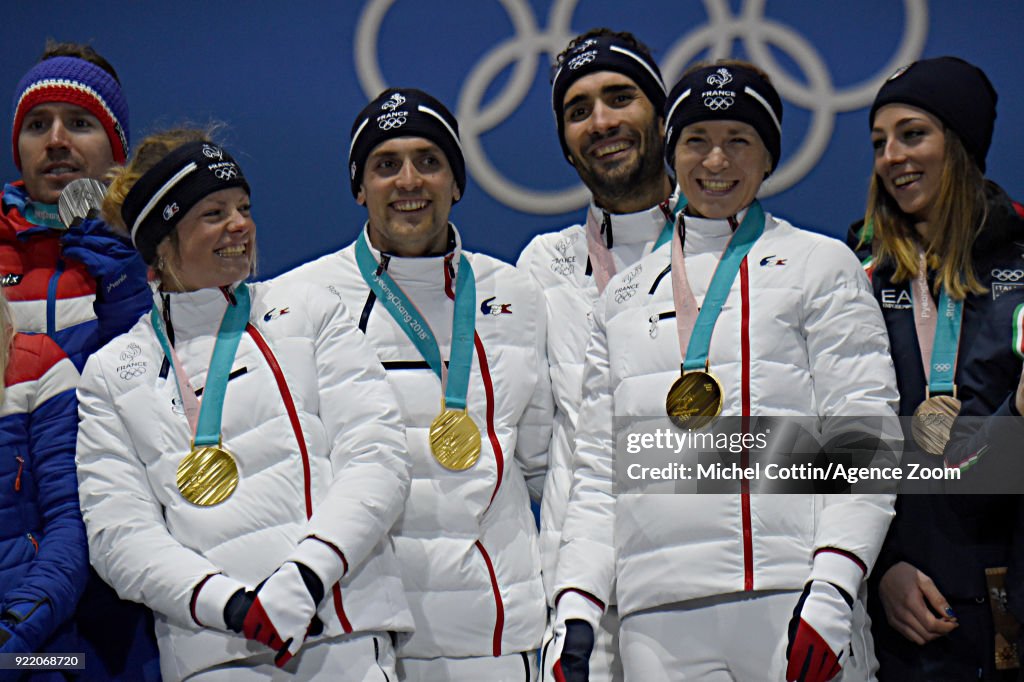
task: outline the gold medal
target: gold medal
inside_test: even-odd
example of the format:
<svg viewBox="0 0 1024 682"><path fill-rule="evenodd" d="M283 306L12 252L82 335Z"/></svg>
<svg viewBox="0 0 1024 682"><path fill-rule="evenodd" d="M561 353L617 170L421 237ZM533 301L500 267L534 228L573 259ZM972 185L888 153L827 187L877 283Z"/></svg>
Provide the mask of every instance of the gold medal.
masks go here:
<svg viewBox="0 0 1024 682"><path fill-rule="evenodd" d="M481 450L481 437L479 429L465 410L455 410L444 408L438 416L432 421L429 432L429 439L431 450L437 462L449 470L462 471L469 469L478 461Z"/></svg>
<svg viewBox="0 0 1024 682"><path fill-rule="evenodd" d="M238 485L239 473L235 459L229 451L218 446L198 446L182 459L177 468L177 485L180 492L187 501L198 506L214 506L223 502L231 496Z"/></svg>
<svg viewBox="0 0 1024 682"><path fill-rule="evenodd" d="M961 407L961 403L955 396L945 395L930 396L916 408L913 416L912 427L913 439L922 450L933 455L943 455L946 444L950 438L952 427Z"/></svg>
<svg viewBox="0 0 1024 682"><path fill-rule="evenodd" d="M666 411L673 424L682 429L700 430L709 424L721 413L723 400L721 383L709 372L697 370L685 373L674 382L666 397Z"/></svg>

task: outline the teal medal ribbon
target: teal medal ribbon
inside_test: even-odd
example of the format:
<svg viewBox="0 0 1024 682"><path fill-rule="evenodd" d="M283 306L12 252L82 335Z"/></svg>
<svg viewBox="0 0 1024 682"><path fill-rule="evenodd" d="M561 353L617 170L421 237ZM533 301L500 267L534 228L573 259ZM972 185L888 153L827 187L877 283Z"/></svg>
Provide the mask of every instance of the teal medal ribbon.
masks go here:
<svg viewBox="0 0 1024 682"><path fill-rule="evenodd" d="M703 370L707 367L710 344L715 325L729 294L742 262L764 231L765 217L764 212L759 202L755 200L750 206L743 220L731 238L715 271L700 309L689 340L683 365L683 371Z"/></svg>
<svg viewBox="0 0 1024 682"><path fill-rule="evenodd" d="M475 277L468 259L460 253L456 282L450 360L447 373L444 369L437 341L426 320L404 293L401 288L379 264L368 247L365 229L356 242L355 252L358 268L364 280L443 384L447 375L443 404L448 408L466 410L467 395L474 348L476 301Z"/></svg>
<svg viewBox="0 0 1024 682"><path fill-rule="evenodd" d="M911 436L920 449L932 455L942 456L961 406L956 394L955 375L964 301L955 301L949 297L945 287L941 289L937 307L933 302L927 279L927 267L925 255L921 253L919 259L919 269L910 288L918 343L927 380L926 398L915 410L911 426Z"/></svg>
<svg viewBox="0 0 1024 682"><path fill-rule="evenodd" d="M954 392L954 375L962 322L963 302L950 299L944 286L939 294L938 313L930 364L928 384L930 394L950 394Z"/></svg>
<svg viewBox="0 0 1024 682"><path fill-rule="evenodd" d="M756 200L749 207L743 220L731 237L716 268L699 312L687 278L681 231L677 238L673 233L672 248L672 285L680 352L685 352L680 375L671 386L666 397L666 412L672 422L681 429L699 430L707 426L721 413L723 402L723 390L721 384L709 371L708 355L714 328L742 262L764 230L765 215L760 205Z"/></svg>
<svg viewBox="0 0 1024 682"><path fill-rule="evenodd" d="M35 225L64 231L68 228L60 219L57 205L45 204L30 202L25 202L23 215L27 221Z"/></svg>
<svg viewBox="0 0 1024 682"><path fill-rule="evenodd" d="M955 395L955 372L961 329L964 302L950 299L945 287L941 288L938 302L934 314L929 313L929 308L934 305L928 288L925 263L922 257L919 273L910 289L923 365L926 371L929 396L940 395ZM930 350L928 344L928 334L932 335Z"/></svg>
<svg viewBox="0 0 1024 682"><path fill-rule="evenodd" d="M236 489L239 481L239 471L234 456L222 446L222 414L227 385L242 333L248 324L251 304L248 288L243 281L234 291L235 304L228 305L221 322L211 359L203 399L200 404L198 419L194 427L194 437L191 450L178 464L176 478L178 490L187 501L197 506L214 506L227 500ZM164 354L173 369L178 391L191 427L194 413L188 406L196 402L196 397L163 327L156 305L151 308L151 322ZM185 391L192 392L187 399Z"/></svg>
<svg viewBox="0 0 1024 682"><path fill-rule="evenodd" d="M236 305L228 305L221 322L210 364L195 433L194 447L217 446L221 443L221 426L223 406L228 380L241 337L249 319L251 304L248 288L243 281L234 291ZM154 304L151 310L151 322L164 353L175 372L175 377L180 397L189 386L181 386L180 369L175 362L175 354L167 338L158 310Z"/></svg>

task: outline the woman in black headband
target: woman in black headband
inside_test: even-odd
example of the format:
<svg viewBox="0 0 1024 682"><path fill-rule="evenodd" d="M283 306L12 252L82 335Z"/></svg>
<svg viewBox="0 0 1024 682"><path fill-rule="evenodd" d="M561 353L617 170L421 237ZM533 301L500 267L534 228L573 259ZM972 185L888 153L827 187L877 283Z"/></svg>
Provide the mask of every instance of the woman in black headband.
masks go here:
<svg viewBox="0 0 1024 682"><path fill-rule="evenodd" d="M1013 535L1020 528L1021 444L1024 440L1024 384L1021 380L1024 351L1024 209L983 175L996 117L997 92L981 69L952 56L921 60L897 72L882 85L869 114L874 161L865 223L873 228L862 237L874 250L872 282L890 335L901 397L900 412L909 424L903 461L954 472L980 494L954 496L958 484L930 481L906 492L937 494L902 494L871 585L877 590L873 624L882 680L1005 679L1012 673L996 669L1009 664L1012 634L994 628L990 595L1001 595ZM1021 603L1020 581L1006 581L1012 605Z"/></svg>
<svg viewBox="0 0 1024 682"><path fill-rule="evenodd" d="M874 465L893 468L899 431L894 408L897 397L883 322L858 261L841 242L797 228L762 209L756 194L780 159L782 103L766 74L747 62L698 63L685 73L666 100L666 158L688 203L677 219L672 242L611 279L594 309L575 453L575 480L561 540L556 585L557 621L566 625L551 657L567 681L586 680L587 646L614 583L621 623L619 642L626 679L672 681L713 679L826 681L840 674L845 681L870 679L873 662L861 593L892 514L893 494L828 494L844 480L808 485L808 470L827 476L825 465L815 469L820 442L825 458L842 450L879 456ZM803 429L809 449L790 447L785 434ZM669 448L643 445L665 434L674 442ZM707 437L728 434L734 439L727 447Z"/></svg>
<svg viewBox="0 0 1024 682"><path fill-rule="evenodd" d="M126 231L155 275L153 309L134 326L91 358L81 381L78 456L81 499L94 567L123 597L145 603L155 612L164 679L267 679L281 666L300 679L376 680L395 673L390 632L410 630L411 622L387 532L402 508L409 481L409 463L393 397L378 361L338 300L319 288L302 284L246 284L255 263L255 231L246 176L231 155L200 131L180 130L152 136L141 144L130 164L115 175L104 206L106 220Z"/></svg>

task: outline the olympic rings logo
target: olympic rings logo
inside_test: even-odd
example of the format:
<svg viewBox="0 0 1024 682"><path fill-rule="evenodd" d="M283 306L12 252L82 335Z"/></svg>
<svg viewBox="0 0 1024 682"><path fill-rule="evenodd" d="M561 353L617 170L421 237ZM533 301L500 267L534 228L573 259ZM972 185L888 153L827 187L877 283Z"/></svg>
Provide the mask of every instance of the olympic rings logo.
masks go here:
<svg viewBox="0 0 1024 682"><path fill-rule="evenodd" d="M406 112L398 112L400 113L387 115L378 118L378 127L382 130L390 130L401 127L403 125L407 122L407 117Z"/></svg>
<svg viewBox="0 0 1024 682"><path fill-rule="evenodd" d="M123 369L118 373L123 380L127 380L138 377L146 373L147 369L145 365L132 365Z"/></svg>
<svg viewBox="0 0 1024 682"><path fill-rule="evenodd" d="M951 371L952 367L950 363L938 363L933 365L933 369L940 372L946 372Z"/></svg>
<svg viewBox="0 0 1024 682"><path fill-rule="evenodd" d="M749 59L766 71L784 100L812 114L804 139L762 186L761 196L769 196L791 187L811 171L829 144L837 113L868 107L885 78L921 55L928 28L927 0L903 0L904 22L901 42L887 62L871 77L840 90L834 87L829 69L817 48L792 28L765 15L766 0L744 0L737 12L729 0L703 0L708 22L693 27L662 52L665 56L660 65L666 85L674 82L689 63L699 56L712 60L733 56L733 45L739 42ZM553 191L532 189L511 180L495 167L482 145L481 135L505 122L520 106L537 80L539 68L547 76L547 62L541 63L540 55L557 55L574 35L571 24L578 0L552 0L546 26L541 30L528 0L499 0L514 28L514 36L497 43L475 63L462 83L456 110L464 156L475 181L489 194L512 209L535 214L559 214L575 210L589 203L589 191L581 184ZM374 97L388 86L380 68L378 44L382 22L396 0L367 0L355 30L354 47L357 75L366 97ZM483 100L493 81L513 66L503 88L484 105ZM782 53L802 72L802 78L794 78L781 66L772 49Z"/></svg>
<svg viewBox="0 0 1024 682"><path fill-rule="evenodd" d="M570 59L568 63L568 68L571 70L576 70L583 66L592 62L596 58L597 50L592 50L576 56Z"/></svg>
<svg viewBox="0 0 1024 682"><path fill-rule="evenodd" d="M223 180L229 180L235 178L238 174L238 170L234 167L225 167L221 168L218 168L214 173L217 178Z"/></svg>
<svg viewBox="0 0 1024 682"><path fill-rule="evenodd" d="M990 273L993 278L1003 282L1016 282L1024 278L1024 270L994 269Z"/></svg>
<svg viewBox="0 0 1024 682"><path fill-rule="evenodd" d="M734 103L734 99L731 97L723 97L717 96L715 97L708 97L704 99L704 105L714 111L729 109Z"/></svg>

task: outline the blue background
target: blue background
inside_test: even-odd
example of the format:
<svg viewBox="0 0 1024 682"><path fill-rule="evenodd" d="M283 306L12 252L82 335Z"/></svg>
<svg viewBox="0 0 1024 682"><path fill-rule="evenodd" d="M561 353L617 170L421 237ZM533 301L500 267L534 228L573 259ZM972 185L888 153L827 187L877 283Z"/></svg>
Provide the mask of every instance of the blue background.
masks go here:
<svg viewBox="0 0 1024 682"><path fill-rule="evenodd" d="M170 125L225 122L219 137L241 162L251 183L261 249L261 276L270 276L350 242L366 217L351 197L345 169L352 119L369 98L357 74L354 44L367 2L165 2L5 2L3 58L0 62L0 92L10 98L21 75L37 61L46 38L89 42L116 66L130 102L132 140ZM709 24L709 13L732 16L764 6L762 27L777 27L770 49L779 66L798 84L809 80L792 48L808 42L837 93L868 80L872 90L890 73L885 69L901 44L909 0L807 1L581 0L556 3L572 17L565 24L573 34L601 24L634 32L651 47L663 67L674 43ZM537 27L536 42L563 47L569 34L549 29L553 2L538 0L392 0L375 5L387 9L376 37L380 71L387 84L426 88L456 111L465 80L482 60L516 33L506 7L519 6ZM1024 177L1016 128L1024 118L1024 93L1020 77L1024 54L1020 33L1024 3L1005 1L919 0L927 10L922 56L955 54L984 67L1000 94L995 137L988 161L988 174L1016 197L1024 196ZM865 106L836 114L830 141L815 165L796 185L764 200L767 208L799 225L838 235L862 212L871 165ZM579 181L560 153L549 103L549 54L541 52L523 100L479 139L488 161L509 180L541 193L571 188ZM532 235L578 221L580 209L545 215L512 209L486 191L471 170L467 194L451 214L470 248L513 260ZM807 130L812 114L786 97L782 163L795 153ZM503 94L513 68L509 65L485 88L484 103ZM6 180L18 177L9 153L0 153L0 173ZM743 41L734 42L732 52L747 57ZM813 106L828 106L828 96L813 98ZM666 73L670 87L677 73Z"/></svg>

